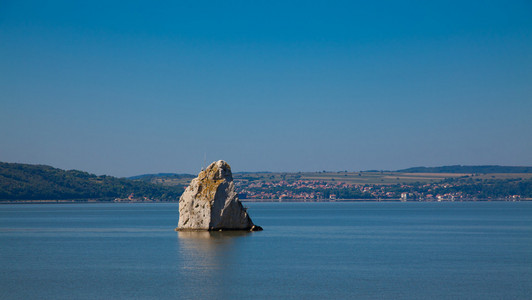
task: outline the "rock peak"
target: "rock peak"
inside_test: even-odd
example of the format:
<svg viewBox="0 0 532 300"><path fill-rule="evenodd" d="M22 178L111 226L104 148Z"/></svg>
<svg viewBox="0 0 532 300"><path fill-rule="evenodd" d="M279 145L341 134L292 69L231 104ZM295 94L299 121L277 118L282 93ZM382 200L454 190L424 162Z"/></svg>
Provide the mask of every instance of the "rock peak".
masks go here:
<svg viewBox="0 0 532 300"><path fill-rule="evenodd" d="M222 160L218 160L218 161L211 163L206 169L201 171L198 175L198 178L205 178L211 180L222 180L224 179L228 181L232 181L233 179L230 165L226 162Z"/></svg>
<svg viewBox="0 0 532 300"><path fill-rule="evenodd" d="M222 160L220 160L210 164L206 169L201 171L196 178L193 179L179 200L179 224L177 230L261 230L260 226L254 225L246 210L242 205L235 190L231 169L228 163Z"/></svg>

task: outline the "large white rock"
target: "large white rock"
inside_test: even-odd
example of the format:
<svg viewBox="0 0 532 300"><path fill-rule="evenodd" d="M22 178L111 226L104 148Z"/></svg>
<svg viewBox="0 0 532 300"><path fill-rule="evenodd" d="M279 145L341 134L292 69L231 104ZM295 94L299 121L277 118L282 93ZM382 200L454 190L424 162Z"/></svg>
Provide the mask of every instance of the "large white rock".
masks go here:
<svg viewBox="0 0 532 300"><path fill-rule="evenodd" d="M263 230L258 226L254 225L246 211L239 200L235 191L231 169L229 165L224 160L220 160L209 165L206 169L201 171L195 179L193 179L179 200L179 221L177 230Z"/></svg>

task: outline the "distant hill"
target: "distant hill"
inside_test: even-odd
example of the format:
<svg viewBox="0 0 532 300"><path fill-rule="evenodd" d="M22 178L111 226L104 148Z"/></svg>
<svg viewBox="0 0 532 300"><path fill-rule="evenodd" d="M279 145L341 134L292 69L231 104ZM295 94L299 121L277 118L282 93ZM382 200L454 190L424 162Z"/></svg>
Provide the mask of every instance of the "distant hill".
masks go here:
<svg viewBox="0 0 532 300"><path fill-rule="evenodd" d="M159 185L137 180L107 176L98 176L85 172L74 170L67 171L44 165L36 165L0 162L0 200L78 200L82 201L92 199L109 201L118 198L127 198L133 194L133 198L142 200L146 198L156 201L178 201L184 187L178 186L171 187Z"/></svg>
<svg viewBox="0 0 532 300"><path fill-rule="evenodd" d="M414 173L532 173L532 167L520 166L508 166L488 165L474 166L452 165L453 166L429 167L415 167L401 170L397 170L397 172Z"/></svg>

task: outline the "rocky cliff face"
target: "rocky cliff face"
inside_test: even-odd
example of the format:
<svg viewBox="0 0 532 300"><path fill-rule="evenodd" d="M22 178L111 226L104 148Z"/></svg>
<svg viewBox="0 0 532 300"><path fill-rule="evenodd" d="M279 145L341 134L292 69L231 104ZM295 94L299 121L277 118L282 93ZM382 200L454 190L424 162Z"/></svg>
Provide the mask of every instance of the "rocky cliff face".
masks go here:
<svg viewBox="0 0 532 300"><path fill-rule="evenodd" d="M199 173L197 178L193 179L179 200L179 222L177 230L262 230L259 226L254 225L246 211L239 200L235 190L230 166L224 161L220 160L215 162Z"/></svg>

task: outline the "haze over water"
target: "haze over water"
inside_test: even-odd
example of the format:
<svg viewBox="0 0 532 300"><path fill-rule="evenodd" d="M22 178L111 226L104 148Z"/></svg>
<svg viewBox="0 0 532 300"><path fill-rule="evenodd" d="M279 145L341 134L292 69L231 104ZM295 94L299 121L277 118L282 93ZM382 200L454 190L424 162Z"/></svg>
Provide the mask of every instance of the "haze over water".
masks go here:
<svg viewBox="0 0 532 300"><path fill-rule="evenodd" d="M264 227L265 231L252 233L188 232L173 232L177 222L177 204L110 204L0 205L0 299L93 299L97 298L152 299L377 299L527 299L532 292L532 202L470 203L246 203L254 222Z"/></svg>

